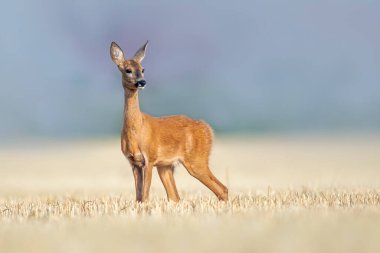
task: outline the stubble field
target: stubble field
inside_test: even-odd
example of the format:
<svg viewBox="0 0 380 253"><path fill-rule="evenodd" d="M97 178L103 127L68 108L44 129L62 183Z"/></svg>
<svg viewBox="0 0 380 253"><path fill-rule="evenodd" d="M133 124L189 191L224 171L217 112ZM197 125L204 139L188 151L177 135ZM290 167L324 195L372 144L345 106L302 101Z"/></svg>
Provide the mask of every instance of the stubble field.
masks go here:
<svg viewBox="0 0 380 253"><path fill-rule="evenodd" d="M31 141L21 144L0 148L0 252L170 252L174 251L189 252L380 252L380 135L364 136L272 136L260 137L238 136L216 136L211 162L214 173L230 189L230 201L220 203L211 192L187 173L183 167L177 167L175 174L178 189L182 200L177 204L166 201L166 196L157 174L153 175L150 202L140 204L134 201L133 177L128 164L121 154L118 139L75 141Z"/></svg>

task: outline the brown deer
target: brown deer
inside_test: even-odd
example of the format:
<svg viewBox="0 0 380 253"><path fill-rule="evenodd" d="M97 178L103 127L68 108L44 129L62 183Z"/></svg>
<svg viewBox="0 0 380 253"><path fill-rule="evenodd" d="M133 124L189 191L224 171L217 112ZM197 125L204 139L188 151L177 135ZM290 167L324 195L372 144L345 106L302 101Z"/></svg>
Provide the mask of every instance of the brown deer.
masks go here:
<svg viewBox="0 0 380 253"><path fill-rule="evenodd" d="M177 202L180 200L173 176L173 171L175 164L180 163L186 168L190 175L196 178L214 192L219 199L224 201L228 200L228 190L212 173L208 165L210 152L212 146L213 134L212 130L208 124L202 121L189 118L182 115L162 117L153 117L140 111L138 94L140 89L144 88L146 84L144 77L144 69L141 65L141 62L144 58L148 40L136 53L132 59L126 60L122 49L113 41L110 48L110 54L112 59L122 74L122 83L124 90L125 97L124 118L124 123L121 135L121 148L123 153L131 164L135 181L136 195L136 200L140 202L148 200L153 167L157 168L159 176L165 188L168 199Z"/></svg>

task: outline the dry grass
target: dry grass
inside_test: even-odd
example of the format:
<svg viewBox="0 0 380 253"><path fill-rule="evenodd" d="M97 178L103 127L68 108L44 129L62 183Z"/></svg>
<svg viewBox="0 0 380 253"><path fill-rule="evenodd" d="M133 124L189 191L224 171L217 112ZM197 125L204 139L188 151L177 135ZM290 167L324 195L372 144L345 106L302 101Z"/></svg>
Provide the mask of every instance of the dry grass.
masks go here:
<svg viewBox="0 0 380 253"><path fill-rule="evenodd" d="M260 138L218 138L211 164L216 175L229 186L231 195L229 202L220 202L204 187L192 178L183 169L178 168L175 175L182 199L178 204L166 201L166 196L156 174L153 178L151 200L143 204L134 202L132 176L127 164L120 153L117 140L35 144L21 148L17 146L0 149L0 252L180 252L380 252L380 212L380 139L377 135L369 138L356 137Z"/></svg>
<svg viewBox="0 0 380 253"><path fill-rule="evenodd" d="M86 198L82 198L75 196L43 196L27 198L8 198L0 199L0 219L4 221L10 221L15 220L19 221L45 219L77 218L90 217L115 216L124 216L129 218L156 217L183 217L192 216L215 215L221 216L225 215L229 216L237 214L248 214L253 211L266 210L275 211L292 210L328 209L341 210L375 208L380 208L380 191L371 190L356 192L349 192L335 189L335 190L314 191L309 189L304 189L301 191L284 191L276 192L269 189L266 194L255 193L243 194L233 197L227 202L220 202L214 197L203 197L200 195L192 194L188 195L179 203L168 202L163 198L155 198L146 203L137 203L132 196L109 196Z"/></svg>

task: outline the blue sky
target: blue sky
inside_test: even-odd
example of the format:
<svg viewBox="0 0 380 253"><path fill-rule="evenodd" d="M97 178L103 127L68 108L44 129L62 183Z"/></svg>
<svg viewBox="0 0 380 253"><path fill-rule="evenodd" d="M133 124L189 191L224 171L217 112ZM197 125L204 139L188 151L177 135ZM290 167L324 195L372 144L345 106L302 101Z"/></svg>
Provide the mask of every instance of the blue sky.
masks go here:
<svg viewBox="0 0 380 253"><path fill-rule="evenodd" d="M120 75L109 58L109 43L116 40L129 57L149 38L150 43L144 63L148 85L140 95L142 109L154 115L183 114L207 120L219 131L327 131L334 130L371 131L380 129L380 14L380 3L376 1L335 0L331 1L222 1L194 1L183 3L175 1L8 1L3 3L0 18L1 28L0 51L0 112L2 116L0 136L66 136L119 134L123 104L123 93L120 82Z"/></svg>

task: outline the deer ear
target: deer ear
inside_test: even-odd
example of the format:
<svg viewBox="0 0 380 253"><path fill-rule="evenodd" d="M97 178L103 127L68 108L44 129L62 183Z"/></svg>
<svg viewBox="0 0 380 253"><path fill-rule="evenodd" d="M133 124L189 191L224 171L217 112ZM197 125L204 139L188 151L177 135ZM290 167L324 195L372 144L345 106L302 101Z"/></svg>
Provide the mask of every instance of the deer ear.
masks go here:
<svg viewBox="0 0 380 253"><path fill-rule="evenodd" d="M140 63L144 58L145 57L145 53L147 45L149 41L148 41L139 49L138 50L135 54L134 59L135 60Z"/></svg>
<svg viewBox="0 0 380 253"><path fill-rule="evenodd" d="M110 48L110 55L114 63L119 66L120 65L125 61L124 55L122 49L114 42L112 42Z"/></svg>

